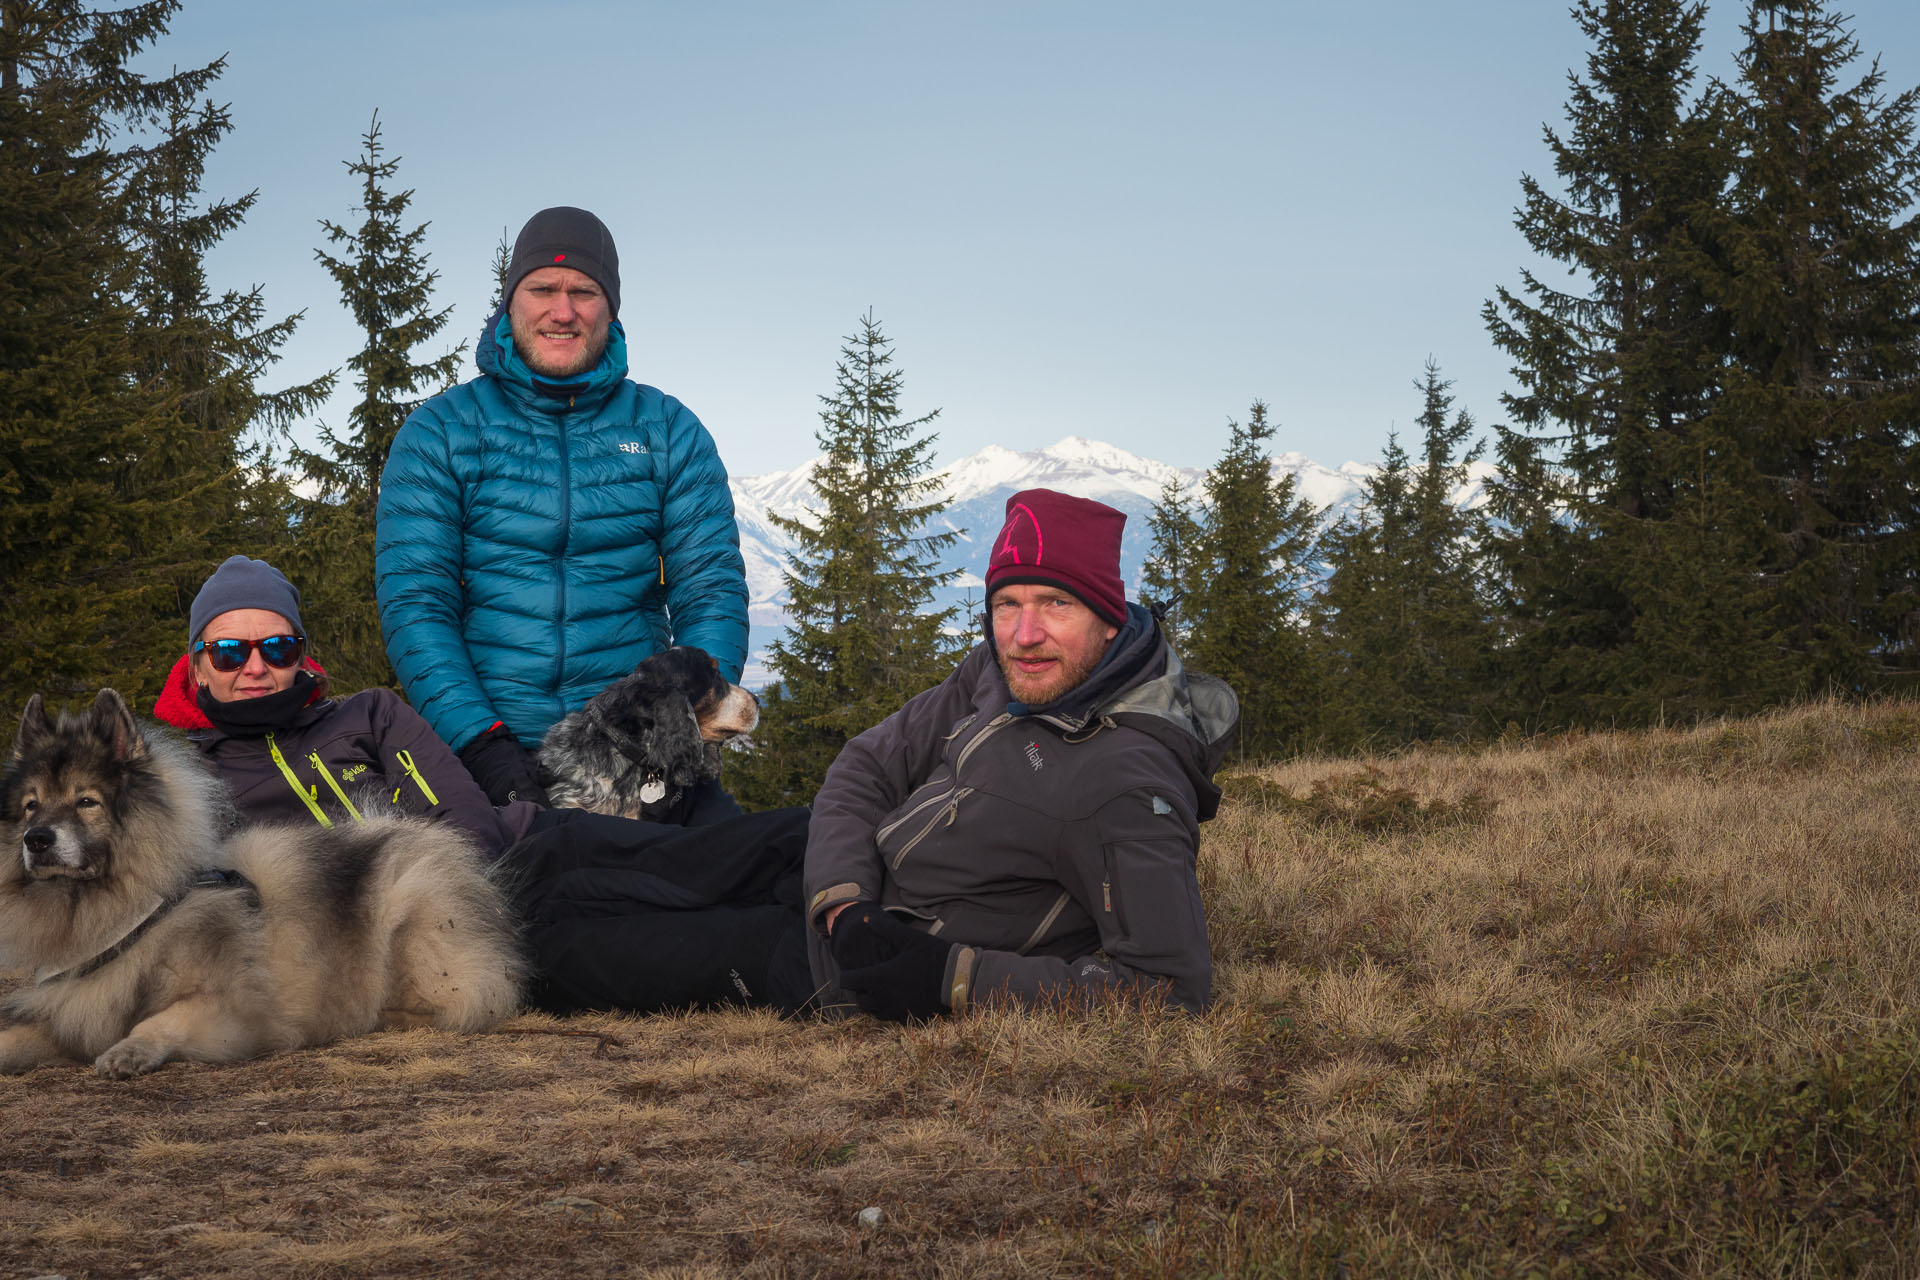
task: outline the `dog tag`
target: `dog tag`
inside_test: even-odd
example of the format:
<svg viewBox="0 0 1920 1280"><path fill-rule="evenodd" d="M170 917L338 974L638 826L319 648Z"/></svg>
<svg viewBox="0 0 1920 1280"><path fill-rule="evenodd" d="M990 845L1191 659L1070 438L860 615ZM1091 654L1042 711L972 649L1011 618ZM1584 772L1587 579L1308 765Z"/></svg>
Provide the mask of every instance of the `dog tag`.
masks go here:
<svg viewBox="0 0 1920 1280"><path fill-rule="evenodd" d="M640 790L639 795L642 802L648 804L656 803L665 797L667 788L663 779L654 778L646 781Z"/></svg>

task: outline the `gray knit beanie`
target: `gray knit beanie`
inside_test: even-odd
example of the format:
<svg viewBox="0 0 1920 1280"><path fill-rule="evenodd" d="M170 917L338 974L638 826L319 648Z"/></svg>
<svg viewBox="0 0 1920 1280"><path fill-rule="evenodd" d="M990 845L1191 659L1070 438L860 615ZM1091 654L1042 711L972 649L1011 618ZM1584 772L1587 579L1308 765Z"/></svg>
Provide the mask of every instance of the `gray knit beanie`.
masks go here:
<svg viewBox="0 0 1920 1280"><path fill-rule="evenodd" d="M549 266L565 266L582 272L598 283L608 298L610 316L618 317L620 298L618 255L611 234L593 213L576 207L560 206L542 210L529 219L516 239L507 271L503 301L510 302L519 283L532 271Z"/></svg>
<svg viewBox="0 0 1920 1280"><path fill-rule="evenodd" d="M260 609L276 613L286 618L297 632L305 634L299 611L300 595L283 573L266 561L235 555L223 562L197 593L190 607L188 644L200 639L207 624L220 615L236 609Z"/></svg>

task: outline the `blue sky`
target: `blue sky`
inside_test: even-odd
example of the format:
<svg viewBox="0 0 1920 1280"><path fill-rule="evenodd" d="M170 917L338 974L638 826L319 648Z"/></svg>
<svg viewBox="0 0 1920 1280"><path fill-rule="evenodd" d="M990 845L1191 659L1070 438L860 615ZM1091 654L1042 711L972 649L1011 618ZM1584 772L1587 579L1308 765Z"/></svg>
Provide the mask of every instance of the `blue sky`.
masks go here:
<svg viewBox="0 0 1920 1280"><path fill-rule="evenodd" d="M1568 71L1583 66L1587 49L1565 6L1550 0L1208 3L472 3L336 0L325 6L189 0L146 66L190 66L229 56L214 98L231 104L235 128L209 166L208 193L260 192L258 207L211 261L216 285L264 285L271 314L307 313L279 371L286 383L344 364L359 338L314 253L322 217L349 223L358 190L346 169L375 108L440 278L438 300L455 308L445 347L473 338L485 316L493 246L541 206L568 203L596 210L619 243L632 375L679 397L703 418L736 474L783 469L808 458L841 341L870 307L895 345L909 416L940 407L938 458L949 461L991 443L1031 449L1077 433L1184 466L1208 466L1256 396L1280 424L1276 445L1330 465L1378 457L1390 428L1406 429L1420 406L1411 384L1431 355L1478 420L1496 420L1509 375L1478 320L1481 303L1531 261L1511 218L1523 171L1551 177L1541 126L1562 121ZM1861 0L1848 6L1864 56L1878 55L1894 93L1920 82L1920 3ZM1713 4L1701 71L1729 78L1743 4ZM347 393L322 416L344 428Z"/></svg>

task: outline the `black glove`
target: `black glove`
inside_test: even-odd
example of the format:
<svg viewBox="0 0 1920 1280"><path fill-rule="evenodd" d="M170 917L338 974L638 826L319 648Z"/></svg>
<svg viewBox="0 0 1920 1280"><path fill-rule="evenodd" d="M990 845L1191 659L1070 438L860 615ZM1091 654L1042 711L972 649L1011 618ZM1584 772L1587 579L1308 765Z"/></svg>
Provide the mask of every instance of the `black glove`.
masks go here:
<svg viewBox="0 0 1920 1280"><path fill-rule="evenodd" d="M874 919L886 918L887 914L877 901L860 900L850 904L835 917L828 940L830 950L839 968L843 970L866 967L898 955L899 948L896 944L882 939L871 924Z"/></svg>
<svg viewBox="0 0 1920 1280"><path fill-rule="evenodd" d="M896 920L873 904L856 904L836 920L831 939L838 960L843 944L848 954L861 958L868 954L881 955L879 959L841 971L840 982L862 1010L884 1020L900 1022L930 1019L948 1012L944 989L952 944ZM855 930L842 945L839 935L852 921Z"/></svg>
<svg viewBox="0 0 1920 1280"><path fill-rule="evenodd" d="M539 780L538 767L532 755L504 724L497 723L485 732L471 740L457 753L460 760L494 805L504 805L515 800L530 800L543 806L551 803Z"/></svg>

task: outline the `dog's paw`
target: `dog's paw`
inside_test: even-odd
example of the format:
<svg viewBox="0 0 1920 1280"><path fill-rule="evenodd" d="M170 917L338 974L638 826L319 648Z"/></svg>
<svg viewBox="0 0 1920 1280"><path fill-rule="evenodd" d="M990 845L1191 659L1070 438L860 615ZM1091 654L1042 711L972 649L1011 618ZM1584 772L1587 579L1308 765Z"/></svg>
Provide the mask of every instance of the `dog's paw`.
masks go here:
<svg viewBox="0 0 1920 1280"><path fill-rule="evenodd" d="M170 1056L167 1049L151 1042L129 1037L108 1048L94 1062L96 1073L114 1079L127 1079L152 1072L166 1063Z"/></svg>

